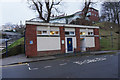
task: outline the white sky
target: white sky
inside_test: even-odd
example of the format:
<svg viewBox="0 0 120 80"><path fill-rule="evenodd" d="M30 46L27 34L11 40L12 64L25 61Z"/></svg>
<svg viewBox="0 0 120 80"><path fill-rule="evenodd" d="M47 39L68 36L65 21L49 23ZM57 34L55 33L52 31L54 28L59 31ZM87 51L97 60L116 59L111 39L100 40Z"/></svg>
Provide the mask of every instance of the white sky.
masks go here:
<svg viewBox="0 0 120 80"><path fill-rule="evenodd" d="M21 20L22 21L24 25L26 19L27 20L28 20L36 17L36 13L28 7L28 3L27 5L26 0L0 0L0 26L6 23L10 22L14 24L19 24ZM82 6L84 6L79 2L81 1L75 0L73 1L75 2L71 2L74 0L71 1L72 0L68 0L66 0L70 2L68 2L66 3L61 6L62 10L63 11L68 14L72 14L78 11L81 11L82 10ZM99 10L100 8L100 6L95 5L95 8Z"/></svg>

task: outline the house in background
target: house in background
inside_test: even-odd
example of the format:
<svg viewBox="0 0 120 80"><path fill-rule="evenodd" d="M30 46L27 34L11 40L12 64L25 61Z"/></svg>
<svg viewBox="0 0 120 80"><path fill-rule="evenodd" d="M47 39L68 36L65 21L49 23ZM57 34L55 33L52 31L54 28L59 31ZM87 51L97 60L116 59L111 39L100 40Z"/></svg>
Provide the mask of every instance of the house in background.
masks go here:
<svg viewBox="0 0 120 80"><path fill-rule="evenodd" d="M88 9L87 16L90 16L87 18L90 18L88 19L94 23L99 21L99 14L98 10L95 9L91 7ZM84 10L83 8L82 13ZM84 13L80 14L83 15L83 14Z"/></svg>
<svg viewBox="0 0 120 80"><path fill-rule="evenodd" d="M68 24L72 22L72 21L76 21L76 19L82 19L83 13L84 13L84 9L81 11L79 11L71 15L67 15L63 14L59 16L55 17L51 17L53 18L49 21L52 23L64 23ZM98 10L95 9L91 7L89 7L86 18L84 19L89 21L93 23L100 21L99 20L99 14Z"/></svg>
<svg viewBox="0 0 120 80"><path fill-rule="evenodd" d="M43 23L36 21L26 21L26 25L25 40L25 52L27 57L37 56L41 56L57 54L71 53L76 52L91 50L100 50L99 35L99 27L95 26L76 25L69 24L47 23Z"/></svg>
<svg viewBox="0 0 120 80"><path fill-rule="evenodd" d="M13 27L8 25L2 25L2 31L9 31L13 30Z"/></svg>

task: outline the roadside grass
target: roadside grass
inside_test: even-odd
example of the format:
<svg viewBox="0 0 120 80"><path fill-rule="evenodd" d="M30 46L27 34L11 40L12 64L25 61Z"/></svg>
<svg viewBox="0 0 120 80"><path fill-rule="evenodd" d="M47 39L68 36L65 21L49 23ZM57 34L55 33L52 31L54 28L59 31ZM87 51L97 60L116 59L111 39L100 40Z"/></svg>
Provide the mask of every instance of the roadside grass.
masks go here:
<svg viewBox="0 0 120 80"><path fill-rule="evenodd" d="M9 46L8 45L8 49L12 48L19 45L24 44L24 37L23 37L19 39Z"/></svg>
<svg viewBox="0 0 120 80"><path fill-rule="evenodd" d="M24 53L24 37L23 37L19 39L15 41L15 42L8 46L8 50L7 54L3 54L2 56L3 58L6 57L15 55L19 54ZM3 48L2 53L5 53L6 51L6 49L4 49Z"/></svg>
<svg viewBox="0 0 120 80"><path fill-rule="evenodd" d="M112 42L111 37L106 37L108 38L102 37L101 36L100 43L101 50L118 50L118 38L116 37L114 38L113 36L113 44ZM113 45L113 48L112 46Z"/></svg>

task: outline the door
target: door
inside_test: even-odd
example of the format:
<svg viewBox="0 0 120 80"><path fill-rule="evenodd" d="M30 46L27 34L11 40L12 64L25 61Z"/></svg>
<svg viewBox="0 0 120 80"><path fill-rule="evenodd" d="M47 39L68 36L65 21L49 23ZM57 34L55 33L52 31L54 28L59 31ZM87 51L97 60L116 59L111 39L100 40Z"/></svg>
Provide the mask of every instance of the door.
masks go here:
<svg viewBox="0 0 120 80"><path fill-rule="evenodd" d="M72 38L67 38L67 50L68 52L73 51Z"/></svg>
<svg viewBox="0 0 120 80"><path fill-rule="evenodd" d="M80 43L81 41L80 45L81 51L86 51L85 43L85 39L83 38L81 38L81 39Z"/></svg>

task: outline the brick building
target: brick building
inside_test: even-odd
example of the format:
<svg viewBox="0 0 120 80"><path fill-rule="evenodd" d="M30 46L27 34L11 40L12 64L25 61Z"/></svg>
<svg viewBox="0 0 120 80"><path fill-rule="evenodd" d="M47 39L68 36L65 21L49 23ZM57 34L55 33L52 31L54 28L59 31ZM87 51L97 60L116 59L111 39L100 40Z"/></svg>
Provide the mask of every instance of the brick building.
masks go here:
<svg viewBox="0 0 120 80"><path fill-rule="evenodd" d="M88 49L93 50L98 50L100 49L99 38L99 27L95 26L89 26L79 25L63 24L46 23L42 23L35 21L26 21L26 25L25 40L25 50L26 56L30 57L35 56L41 56L57 54L70 53L83 51L87 51Z"/></svg>
<svg viewBox="0 0 120 80"><path fill-rule="evenodd" d="M94 22L98 22L99 20L99 14L98 10L95 9L91 7L88 9L87 16L90 16L88 17L89 19L89 20L93 22L94 24ZM79 15L83 15L84 9L82 10L82 14Z"/></svg>

